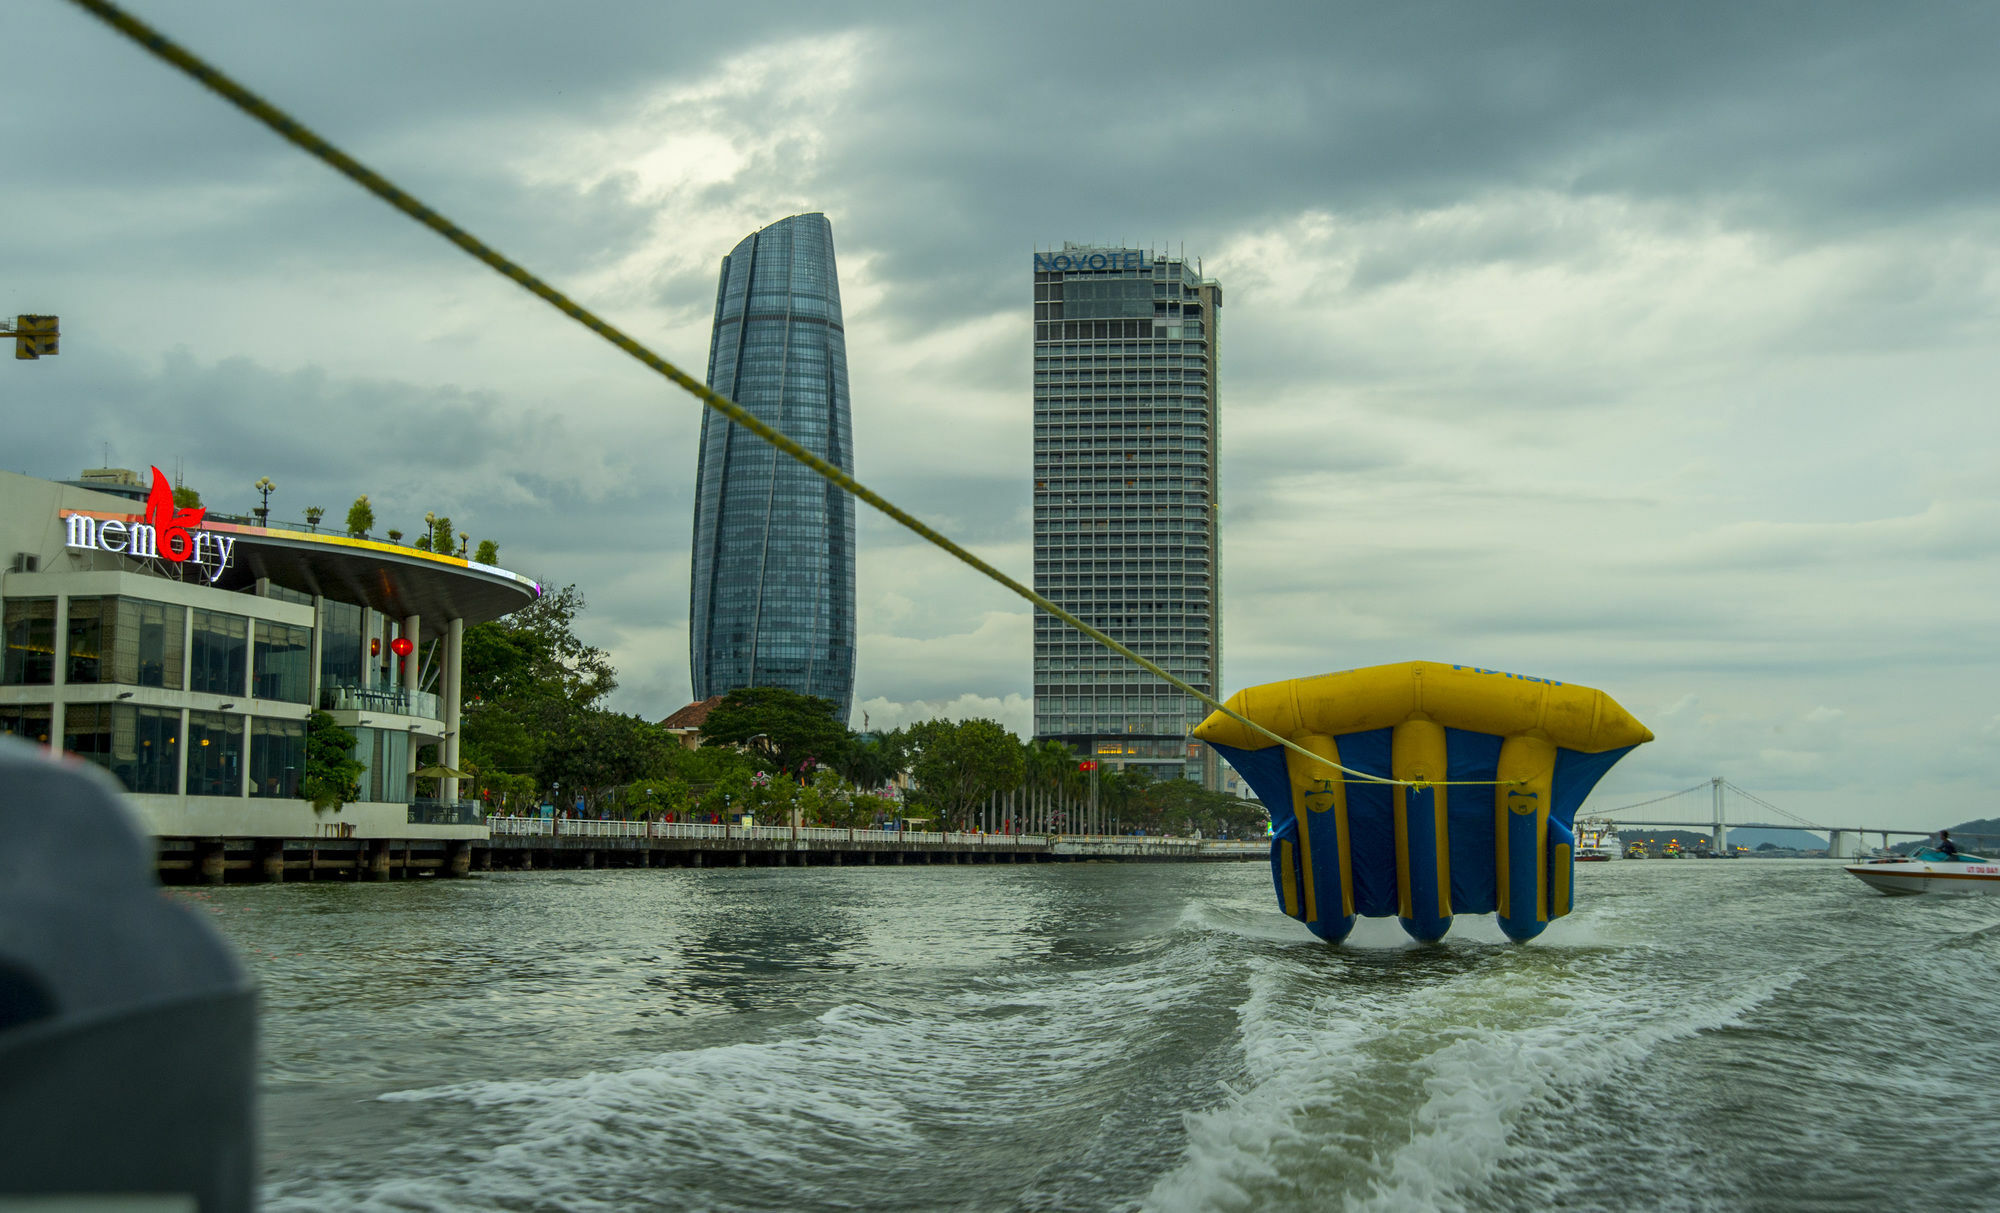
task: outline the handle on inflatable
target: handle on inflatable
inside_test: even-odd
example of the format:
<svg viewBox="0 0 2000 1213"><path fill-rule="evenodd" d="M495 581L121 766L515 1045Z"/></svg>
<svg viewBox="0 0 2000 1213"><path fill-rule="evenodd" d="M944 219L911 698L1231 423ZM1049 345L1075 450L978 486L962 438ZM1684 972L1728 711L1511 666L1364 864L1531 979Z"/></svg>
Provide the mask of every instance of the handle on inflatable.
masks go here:
<svg viewBox="0 0 2000 1213"><path fill-rule="evenodd" d="M1516 942L1532 938L1544 930L1549 919L1550 815L1556 748L1549 740L1529 734L1505 738L1499 754L1495 793L1496 833L1497 918L1504 933Z"/></svg>
<svg viewBox="0 0 2000 1213"><path fill-rule="evenodd" d="M1567 915L1572 907L1574 832L1559 821L1551 821L1549 828L1548 850L1549 890L1548 918L1552 920Z"/></svg>
<svg viewBox="0 0 2000 1213"><path fill-rule="evenodd" d="M1412 937L1430 943L1442 938L1450 928L1452 918L1446 788L1441 786L1416 787L1396 786L1393 795L1399 920ZM1392 735L1392 774L1397 780L1440 781L1447 779L1446 736L1443 727L1427 719L1411 719L1395 725Z"/></svg>
<svg viewBox="0 0 2000 1213"><path fill-rule="evenodd" d="M1318 762L1288 751L1285 756L1298 843L1297 868L1301 896L1298 917L1320 937L1336 942L1346 937L1355 921L1351 849L1349 844L1346 782ZM1315 755L1336 763L1340 759L1335 739L1326 735L1308 734L1297 738L1297 743ZM1336 888L1319 888L1314 872L1332 872Z"/></svg>

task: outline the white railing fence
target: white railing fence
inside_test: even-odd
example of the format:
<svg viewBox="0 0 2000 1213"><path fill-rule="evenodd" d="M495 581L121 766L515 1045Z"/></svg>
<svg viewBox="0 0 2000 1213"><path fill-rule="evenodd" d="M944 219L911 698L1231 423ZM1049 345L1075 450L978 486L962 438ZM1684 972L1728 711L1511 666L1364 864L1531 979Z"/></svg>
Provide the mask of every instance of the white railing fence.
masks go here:
<svg viewBox="0 0 2000 1213"><path fill-rule="evenodd" d="M1268 850L1268 841L1220 841L1186 837L1113 835L1033 834L901 831L815 827L782 826L642 821L617 821L528 817L492 817L487 820L491 837L630 838L795 841L824 845L844 843L873 844L903 843L1006 848L1052 846L1058 853L1147 854L1202 852L1260 854Z"/></svg>

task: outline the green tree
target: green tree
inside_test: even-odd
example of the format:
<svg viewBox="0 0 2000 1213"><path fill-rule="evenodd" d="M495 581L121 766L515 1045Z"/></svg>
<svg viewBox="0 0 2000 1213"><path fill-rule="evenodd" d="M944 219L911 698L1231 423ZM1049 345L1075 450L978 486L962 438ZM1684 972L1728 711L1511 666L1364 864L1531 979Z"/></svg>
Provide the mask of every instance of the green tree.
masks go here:
<svg viewBox="0 0 2000 1213"><path fill-rule="evenodd" d="M925 805L936 810L945 826L952 829L965 823L973 811L995 793L1020 785L1024 772L1023 746L997 722L983 718L959 722L927 721L909 729L918 751L911 771Z"/></svg>
<svg viewBox="0 0 2000 1213"><path fill-rule="evenodd" d="M904 730L894 730L887 733L866 737L857 737L847 749L840 768L841 772L858 789L873 790L882 788L908 767L910 756L910 738Z"/></svg>
<svg viewBox="0 0 2000 1213"><path fill-rule="evenodd" d="M1068 746L1054 739L1030 743L1025 747L1024 762L1026 779L1036 787L1053 794L1074 794L1081 791L1088 782L1078 767L1079 760Z"/></svg>
<svg viewBox="0 0 2000 1213"><path fill-rule="evenodd" d="M546 782L557 782L583 796L587 807L596 808L603 792L641 779L666 775L665 754L674 741L655 725L640 718L596 709L564 714L537 763L537 775Z"/></svg>
<svg viewBox="0 0 2000 1213"><path fill-rule="evenodd" d="M838 717L839 706L828 700L775 687L752 687L731 691L710 713L700 729L706 742L740 745L767 756L780 772L796 772L808 764L842 766L853 738Z"/></svg>
<svg viewBox="0 0 2000 1213"><path fill-rule="evenodd" d="M346 521L346 528L348 535L356 537L364 537L371 532L375 522L375 516L368 498L365 494L357 497L350 507Z"/></svg>
<svg viewBox="0 0 2000 1213"><path fill-rule="evenodd" d="M668 773L685 780L692 786L704 789L733 773L741 772L746 776L759 770L771 769L769 758L723 745L706 745L696 749L687 749L677 744L669 751L665 765Z"/></svg>
<svg viewBox="0 0 2000 1213"><path fill-rule="evenodd" d="M496 565L499 559L497 543L491 539L480 541L473 559L482 564Z"/></svg>
<svg viewBox="0 0 2000 1213"><path fill-rule="evenodd" d="M749 795L753 773L748 767L730 770L700 793L695 804L695 811L702 816L713 816L721 820L728 821L749 810Z"/></svg>
<svg viewBox="0 0 2000 1213"><path fill-rule="evenodd" d="M850 804L852 824L860 828L868 828L884 823L895 821L899 816L901 807L895 799L858 792Z"/></svg>
<svg viewBox="0 0 2000 1213"><path fill-rule="evenodd" d="M183 508L193 508L202 506L201 494L196 490L181 484L173 489L173 502L176 507Z"/></svg>
<svg viewBox="0 0 2000 1213"><path fill-rule="evenodd" d="M840 828L856 827L871 823L872 814L860 802L875 799L859 795L855 788L830 767L818 767L799 794L798 801L805 823Z"/></svg>
<svg viewBox="0 0 2000 1213"><path fill-rule="evenodd" d="M1142 828L1151 832L1183 835L1198 831L1207 836L1260 837L1265 834L1269 816L1261 802L1241 799L1202 788L1198 783L1183 779L1165 779L1145 782L1120 809L1120 828Z"/></svg>
<svg viewBox="0 0 2000 1213"><path fill-rule="evenodd" d="M539 787L560 779L566 790L587 794L666 769L671 743L655 725L604 711L599 704L617 685L607 654L577 637L574 624L587 603L572 585L502 619L466 629L464 637L464 710L461 758L487 772L534 776Z"/></svg>
<svg viewBox="0 0 2000 1213"><path fill-rule="evenodd" d="M1142 766L1130 766L1118 771L1099 771L1099 793L1101 814L1107 823L1116 822L1118 831L1149 827L1156 822L1158 815L1151 798L1147 796L1152 780L1149 772Z"/></svg>
<svg viewBox="0 0 2000 1213"><path fill-rule="evenodd" d="M314 712L307 719L305 760L299 787L299 797L310 802L316 811L334 810L358 797L360 789L360 778L366 767L354 758L356 740L353 734L339 725L330 713Z"/></svg>
<svg viewBox="0 0 2000 1213"><path fill-rule="evenodd" d="M303 514L310 529L315 532L326 511L323 507L307 507Z"/></svg>
<svg viewBox="0 0 2000 1213"><path fill-rule="evenodd" d="M646 778L637 780L626 786L621 795L621 813L628 818L656 818L666 812L681 813L687 811L694 794L688 782L675 775L668 775L662 778Z"/></svg>
<svg viewBox="0 0 2000 1213"><path fill-rule="evenodd" d="M474 765L468 769L474 770L472 793L474 798L487 801L491 807L490 812L495 815L513 815L527 812L539 803L538 784L532 775L480 770Z"/></svg>

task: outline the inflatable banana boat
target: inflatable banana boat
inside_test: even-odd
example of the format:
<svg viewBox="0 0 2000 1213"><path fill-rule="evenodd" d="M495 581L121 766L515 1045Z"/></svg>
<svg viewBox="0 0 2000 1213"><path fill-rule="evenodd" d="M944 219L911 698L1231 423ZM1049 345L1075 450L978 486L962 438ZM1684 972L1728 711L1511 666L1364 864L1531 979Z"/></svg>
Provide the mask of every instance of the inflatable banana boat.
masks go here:
<svg viewBox="0 0 2000 1213"><path fill-rule="evenodd" d="M1443 938L1456 914L1496 914L1501 929L1514 941L1531 939L1571 908L1574 815L1590 791L1619 758L1654 736L1607 694L1587 687L1462 665L1410 661L1247 688L1226 701L1231 710L1295 743L1323 762L1291 750L1219 711L1195 730L1240 773L1272 813L1272 875L1283 911L1329 942L1345 939L1359 916L1397 916L1410 936L1427 942Z"/></svg>

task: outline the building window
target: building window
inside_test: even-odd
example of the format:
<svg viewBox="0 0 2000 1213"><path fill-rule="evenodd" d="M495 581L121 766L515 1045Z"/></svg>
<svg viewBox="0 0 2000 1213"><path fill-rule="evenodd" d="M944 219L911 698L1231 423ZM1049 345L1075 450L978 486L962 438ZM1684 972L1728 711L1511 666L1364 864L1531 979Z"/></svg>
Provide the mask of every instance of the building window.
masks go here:
<svg viewBox="0 0 2000 1213"><path fill-rule="evenodd" d="M240 695L245 693L248 662L249 621L245 617L197 609L194 613L189 691L221 695Z"/></svg>
<svg viewBox="0 0 2000 1213"><path fill-rule="evenodd" d="M63 751L111 770L111 704L67 704L64 717Z"/></svg>
<svg viewBox="0 0 2000 1213"><path fill-rule="evenodd" d="M251 738L250 795L255 797L296 798L304 764L306 727L303 722L258 718L252 721Z"/></svg>
<svg viewBox="0 0 2000 1213"><path fill-rule="evenodd" d="M252 693L256 698L306 704L309 698L310 684L310 656L312 633L310 628L260 620L255 625L255 648Z"/></svg>
<svg viewBox="0 0 2000 1213"><path fill-rule="evenodd" d="M0 616L0 629L4 630L4 656L0 658L0 685L49 685L53 683L55 643L55 600L51 599L8 599Z"/></svg>
<svg viewBox="0 0 2000 1213"><path fill-rule="evenodd" d="M105 609L108 604L115 604L116 599L73 597L69 600L67 615L67 661L66 680L73 684L93 684L103 681L108 655L105 645Z"/></svg>
<svg viewBox="0 0 2000 1213"><path fill-rule="evenodd" d="M357 605L322 599L319 616L321 636L320 676L322 687L357 687L363 684L363 608Z"/></svg>
<svg viewBox="0 0 2000 1213"><path fill-rule="evenodd" d="M6 704L0 706L0 736L12 736L46 746L50 742L52 715L52 704Z"/></svg>
<svg viewBox="0 0 2000 1213"><path fill-rule="evenodd" d="M188 751L187 794L195 796L219 796L236 797L242 795L244 717L230 713L190 712L188 722Z"/></svg>
<svg viewBox="0 0 2000 1213"><path fill-rule="evenodd" d="M69 600L66 643L66 681L79 684L106 683L179 689L182 684L185 608L141 599L112 597L78 597Z"/></svg>
<svg viewBox="0 0 2000 1213"><path fill-rule="evenodd" d="M353 730L357 739L355 756L367 768L361 778L361 800L374 802L406 802L411 798L410 755L410 739L408 733L402 730L360 728Z"/></svg>
<svg viewBox="0 0 2000 1213"><path fill-rule="evenodd" d="M180 789L180 711L172 709L100 704L70 704L65 709L64 749L111 772L131 793L176 794Z"/></svg>

